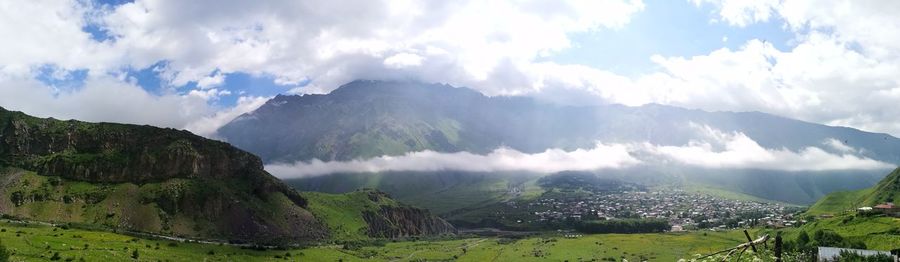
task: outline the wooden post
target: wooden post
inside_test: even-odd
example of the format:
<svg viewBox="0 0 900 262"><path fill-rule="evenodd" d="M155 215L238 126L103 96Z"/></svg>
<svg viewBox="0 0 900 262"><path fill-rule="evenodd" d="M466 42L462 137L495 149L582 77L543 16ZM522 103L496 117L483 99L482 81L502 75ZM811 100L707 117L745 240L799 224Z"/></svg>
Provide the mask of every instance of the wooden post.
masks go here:
<svg viewBox="0 0 900 262"><path fill-rule="evenodd" d="M744 233L747 239L750 244L751 247L755 254L756 252L757 254L757 250L754 244L752 239L749 235L748 231L747 230L743 230Z"/></svg>
<svg viewBox="0 0 900 262"><path fill-rule="evenodd" d="M776 262L782 262L782 250L783 246L781 232L780 230L776 235L775 242L774 246L775 244L774 250L775 254Z"/></svg>

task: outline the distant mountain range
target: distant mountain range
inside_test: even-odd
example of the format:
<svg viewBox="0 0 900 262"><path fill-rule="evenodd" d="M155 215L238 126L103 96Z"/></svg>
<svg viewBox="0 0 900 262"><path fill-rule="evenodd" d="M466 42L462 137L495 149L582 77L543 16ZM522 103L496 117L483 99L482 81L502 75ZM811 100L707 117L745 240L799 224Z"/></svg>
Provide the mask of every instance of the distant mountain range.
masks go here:
<svg viewBox="0 0 900 262"><path fill-rule="evenodd" d="M398 203L382 192L368 190L339 195L298 192L264 171L262 162L258 157L225 143L207 139L182 131L145 126L105 123L94 123L38 118L0 108L0 214L12 218L74 224L86 226L196 238L279 245L335 240L353 240L374 237L401 237L417 235L435 235L456 232L452 226L424 210Z"/></svg>
<svg viewBox="0 0 900 262"><path fill-rule="evenodd" d="M824 147L823 142L833 138L848 147L859 149L860 156L895 164L900 163L900 139L884 134L866 132L851 128L829 126L800 121L758 112L710 112L653 104L637 107L615 105L593 106L566 106L541 103L526 97L488 97L468 88L457 88L446 85L403 82L361 81L346 84L326 95L277 96L255 111L242 115L220 129L219 134L232 144L259 155L267 163L317 159L325 161L358 159L426 150L445 152L465 151L483 154L503 145L527 153L541 152L549 148L573 149L593 147L598 140L606 143L633 142L680 146L698 138L697 130L690 125L708 126L724 132L740 132L766 148L784 148L796 151L809 147L819 147L839 154L840 150Z"/></svg>
<svg viewBox="0 0 900 262"><path fill-rule="evenodd" d="M900 163L900 140L890 135L811 123L758 112L710 112L654 104L636 107L618 105L570 106L543 103L527 97L489 97L471 89L434 84L358 80L344 85L325 95L279 95L254 111L240 116L219 130L219 135L234 145L259 155L267 163L287 163L312 160L343 161L422 151L488 153L503 146L525 153L539 153L551 148L570 150L593 148L599 140L604 143L647 144L659 146L682 146L707 139L696 127L710 128L726 134L740 133L767 149L800 152L812 147L838 156L847 154L894 165ZM832 191L866 188L883 177L884 170L864 170L788 171L752 166L737 168L715 168L650 165L618 170L601 170L594 172L599 176L612 176L649 184L699 184L790 203L807 204ZM484 201L500 199L506 187L517 187L523 183L522 179L505 179L511 176L490 177L478 172L453 172L384 172L380 174L340 174L291 180L290 184L302 189L330 192L344 192L360 187L373 187L388 191L402 200L445 211L466 206L427 206L441 201L427 196L440 196L449 200L457 190L465 195L485 195ZM502 190L475 192L471 188L498 188ZM412 185L410 181L420 181L422 186ZM526 174L533 179L535 174Z"/></svg>

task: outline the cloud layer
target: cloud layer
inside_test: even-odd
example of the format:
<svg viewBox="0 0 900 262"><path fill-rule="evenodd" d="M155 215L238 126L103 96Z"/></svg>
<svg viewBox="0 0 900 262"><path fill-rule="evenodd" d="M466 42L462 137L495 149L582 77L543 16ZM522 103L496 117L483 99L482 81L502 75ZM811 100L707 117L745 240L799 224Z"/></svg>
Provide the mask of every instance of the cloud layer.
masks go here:
<svg viewBox="0 0 900 262"><path fill-rule="evenodd" d="M316 159L308 162L298 162L291 164L272 164L266 166L266 170L282 178L291 178L340 173L401 171L430 171L453 170L475 172L521 171L525 172L552 173L570 170L584 171L608 168L621 168L635 165L641 162L631 156L624 145L606 145L598 143L595 148L586 150L582 149L567 152L559 149L549 149L540 153L528 154L507 148L499 148L486 155L479 155L466 152L450 153L442 153L431 151L412 152L401 156L385 156L364 160L324 162Z"/></svg>
<svg viewBox="0 0 900 262"><path fill-rule="evenodd" d="M789 171L875 170L892 168L894 165L851 154L857 150L842 144L842 152L832 153L817 147L808 147L799 151L784 149L766 149L742 133L727 133L703 126L697 128L703 139L691 141L688 145L674 146L653 145L648 143L610 144L597 143L596 148L585 150L581 149L567 152L559 149L550 149L542 153L528 154L507 148L499 148L486 155L479 155L466 152L444 153L430 151L414 152L399 156L385 156L364 160L323 162L319 160L301 161L289 164L279 163L267 165L265 169L279 178L293 178L315 176L336 173L372 173L392 171L432 171L451 170L475 172L517 171L548 174L564 171L588 171L604 169L621 169L643 164L648 165L682 165L705 168L744 169L755 169ZM830 139L824 143L832 145L838 140Z"/></svg>
<svg viewBox="0 0 900 262"><path fill-rule="evenodd" d="M239 111L247 111L247 103L224 109L215 106L218 96L244 96L244 102L259 98L220 90L228 73L241 73L274 79L278 83L292 86L294 93L325 93L352 79L410 79L473 87L488 95L527 95L562 103L620 103L628 105L656 103L710 110L761 111L818 123L847 126L900 135L900 115L893 111L900 92L900 16L900 2L889 0L860 1L842 0L768 0L762 1L688 0L700 8L713 8L711 22L742 28L758 23L776 21L794 36L782 51L763 39L749 40L737 49L724 48L692 57L650 56L656 67L637 75L620 75L603 68L553 62L553 55L578 44L571 35L603 30L628 30L628 23L646 7L640 0L496 1L338 1L304 2L280 0L262 2L201 0L195 1L139 0L115 6L77 0L49 0L45 1L15 1L0 5L0 35L13 40L0 43L0 65L1 92L29 94L30 104L49 102L60 104L36 111L44 115L108 121L122 121L191 129L208 134ZM87 81L83 87L65 90L43 83L27 81L49 64L62 79L75 70L87 70ZM163 79L163 92L136 92L125 71L152 68ZM32 111L17 97L0 100L1 106ZM161 118L156 112L168 112L172 119ZM121 99L125 93L142 99L135 98ZM72 100L64 97L91 97Z"/></svg>

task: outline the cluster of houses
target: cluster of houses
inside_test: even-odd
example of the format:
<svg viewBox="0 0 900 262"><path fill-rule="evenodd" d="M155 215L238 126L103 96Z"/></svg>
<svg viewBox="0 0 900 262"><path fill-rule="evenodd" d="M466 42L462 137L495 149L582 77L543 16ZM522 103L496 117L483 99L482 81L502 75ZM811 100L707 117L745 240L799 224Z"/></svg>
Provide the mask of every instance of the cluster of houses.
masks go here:
<svg viewBox="0 0 900 262"><path fill-rule="evenodd" d="M798 223L793 217L793 210L777 203L768 203L727 199L704 194L669 189L651 192L635 191L611 192L594 192L594 194L576 198L542 198L523 205L515 205L516 208L527 208L537 221L570 219L574 220L593 219L641 218L655 218L668 220L674 231L699 228L717 228L721 229L756 226L789 227Z"/></svg>
<svg viewBox="0 0 900 262"><path fill-rule="evenodd" d="M870 207L867 206L858 208L857 210L859 213L870 214L881 214L894 217L900 217L900 208L893 203L889 202L888 203L884 203Z"/></svg>

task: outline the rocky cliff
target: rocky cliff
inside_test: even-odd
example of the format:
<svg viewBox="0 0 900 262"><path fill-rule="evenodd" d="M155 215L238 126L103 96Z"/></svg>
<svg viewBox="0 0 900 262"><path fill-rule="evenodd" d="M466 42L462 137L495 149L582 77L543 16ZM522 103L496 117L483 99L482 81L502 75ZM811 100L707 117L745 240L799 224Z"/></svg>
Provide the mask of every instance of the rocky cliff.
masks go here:
<svg viewBox="0 0 900 262"><path fill-rule="evenodd" d="M358 237L393 237L455 233L451 225L423 210L401 205L379 191L342 195L316 194L314 203L266 172L259 158L225 143L206 139L184 131L144 126L107 123L91 123L38 118L0 108L0 196L0 213L33 220L79 223L124 230L190 237L270 244L289 244L339 238L336 232L342 229L362 227L367 229L349 232Z"/></svg>
<svg viewBox="0 0 900 262"><path fill-rule="evenodd" d="M426 210L410 207L396 207L382 206L378 211L367 211L363 212L363 217L368 225L368 235L372 237L387 238L398 238L422 235L433 235L456 234L457 230L450 224L442 219L432 216Z"/></svg>
<svg viewBox="0 0 900 262"><path fill-rule="evenodd" d="M386 193L371 189L363 189L343 194L329 194L313 192L303 192L303 196L309 198L310 204L309 209L330 227L334 240L354 240L370 238L401 238L413 236L428 236L457 234L456 230L452 225L440 218L433 215L427 210L414 207L395 201Z"/></svg>
<svg viewBox="0 0 900 262"><path fill-rule="evenodd" d="M0 109L0 166L12 167L0 172L5 198L0 199L0 212L30 219L97 224L120 229L185 236L276 244L312 241L328 238L328 229L306 209L307 201L298 193L264 171L260 158L224 143L206 139L184 131L144 126L104 123L90 123L37 118L22 113Z"/></svg>

